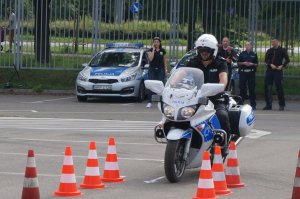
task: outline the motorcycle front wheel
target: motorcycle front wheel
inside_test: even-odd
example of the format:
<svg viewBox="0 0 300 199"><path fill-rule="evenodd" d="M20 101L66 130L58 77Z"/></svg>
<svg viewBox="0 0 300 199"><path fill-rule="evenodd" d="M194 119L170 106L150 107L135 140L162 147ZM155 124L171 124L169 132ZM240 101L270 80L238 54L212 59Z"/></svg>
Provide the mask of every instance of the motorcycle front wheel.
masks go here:
<svg viewBox="0 0 300 199"><path fill-rule="evenodd" d="M166 176L169 181L169 182L174 183L178 182L183 175L185 170L186 164L185 160L183 159L184 155L185 141L183 140L168 140L166 149L165 153L165 157L164 166Z"/></svg>

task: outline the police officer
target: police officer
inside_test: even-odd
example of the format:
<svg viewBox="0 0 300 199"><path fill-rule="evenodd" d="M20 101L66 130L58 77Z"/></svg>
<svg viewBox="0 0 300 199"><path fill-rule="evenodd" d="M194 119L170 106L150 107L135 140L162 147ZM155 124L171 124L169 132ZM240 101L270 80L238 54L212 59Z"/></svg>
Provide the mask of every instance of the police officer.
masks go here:
<svg viewBox="0 0 300 199"><path fill-rule="evenodd" d="M230 41L228 37L224 37L222 40L222 44L220 45L219 46L217 56L225 59L228 67L228 82L230 81L231 77L232 70L231 66L232 62L237 60L237 54L233 48L234 47L230 46Z"/></svg>
<svg viewBox="0 0 300 199"><path fill-rule="evenodd" d="M245 47L245 51L241 52L238 58L239 74L239 80L240 96L245 100L247 96L247 86L249 90L249 97L252 108L254 111L256 108L256 102L255 83L256 81L255 76L256 68L258 65L258 61L257 54L252 51L252 46L250 42L246 42Z"/></svg>
<svg viewBox="0 0 300 199"><path fill-rule="evenodd" d="M199 37L195 43L195 47L197 48L197 54L199 55L189 61L186 66L191 67L198 68L202 70L204 75L204 83L219 83L224 84L224 89L226 88L228 81L228 70L225 60L217 58L218 44L217 39L212 35L208 34L204 34ZM216 97L211 99L214 104L215 109L221 125L221 128L226 131L229 135L231 131L229 119L228 112L225 101ZM226 147L223 147L222 153L224 157L227 155L228 151Z"/></svg>
<svg viewBox="0 0 300 199"><path fill-rule="evenodd" d="M267 65L267 69L265 75L265 98L266 106L262 109L265 110L271 110L272 108L272 89L273 81L275 81L275 84L278 98L279 102L279 110L283 112L285 105L285 101L283 89L283 68L286 67L290 60L289 59L287 52L287 50L279 46L279 42L278 39L274 38L271 43L272 43L272 48L268 49L266 53L265 60L265 64Z"/></svg>
<svg viewBox="0 0 300 199"><path fill-rule="evenodd" d="M165 76L168 72L167 67L167 62L166 51L163 47L162 49L161 41L159 37L154 37L152 47L147 54L150 62L150 64L148 72L148 79L151 80L159 80L163 82L164 82L165 78ZM150 91L148 94L148 102L146 106L147 108L151 108L152 94L154 94Z"/></svg>

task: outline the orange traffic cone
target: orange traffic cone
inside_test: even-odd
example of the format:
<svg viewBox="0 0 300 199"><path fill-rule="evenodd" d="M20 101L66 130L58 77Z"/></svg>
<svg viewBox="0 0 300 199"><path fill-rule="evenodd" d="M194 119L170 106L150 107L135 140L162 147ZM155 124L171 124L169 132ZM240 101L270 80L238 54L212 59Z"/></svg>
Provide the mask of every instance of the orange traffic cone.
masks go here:
<svg viewBox="0 0 300 199"><path fill-rule="evenodd" d="M212 171L213 173L214 185L216 194L223 195L228 195L232 194L232 192L231 190L227 188L227 185L225 177L223 161L222 157L221 152L220 146L216 146L214 155Z"/></svg>
<svg viewBox="0 0 300 199"><path fill-rule="evenodd" d="M86 165L86 167L84 179L82 184L80 184L80 187L83 188L88 188L92 189L99 188L104 188L105 186L102 182L100 176L99 166L98 161L96 145L96 143L95 141L91 141L90 144L88 158Z"/></svg>
<svg viewBox="0 0 300 199"><path fill-rule="evenodd" d="M205 151L203 155L202 165L201 166L199 178L197 191L196 196L193 197L193 199L217 199L220 197L217 197L215 192L213 180L213 177L211 169L211 165L210 156L208 151Z"/></svg>
<svg viewBox="0 0 300 199"><path fill-rule="evenodd" d="M105 182L123 182L125 181L124 178L120 177L119 167L118 165L117 154L116 150L115 141L113 137L110 137L109 139L109 143L107 153L105 165L104 169L103 176L102 180Z"/></svg>
<svg viewBox="0 0 300 199"><path fill-rule="evenodd" d="M62 173L60 179L60 183L59 188L55 193L54 191L54 196L61 196L65 197L72 196L78 196L82 195L81 190L80 192L77 188L75 173L73 162L71 147L69 146L67 146L65 150L64 163L63 161Z"/></svg>
<svg viewBox="0 0 300 199"><path fill-rule="evenodd" d="M34 155L34 151L32 150L28 150L28 156L26 168L25 173L25 177L23 187L22 195L22 199L39 199L40 197L38 180L37 178L36 165Z"/></svg>
<svg viewBox="0 0 300 199"><path fill-rule="evenodd" d="M292 195L292 199L299 199L300 197L300 150L298 153L298 161L296 171L294 182L293 192Z"/></svg>
<svg viewBox="0 0 300 199"><path fill-rule="evenodd" d="M240 172L238 162L236 147L235 142L231 141L233 142L230 142L229 151L229 156L227 162L227 167L225 171L227 186L230 188L237 188L244 187L245 185L245 184L241 182L240 176Z"/></svg>

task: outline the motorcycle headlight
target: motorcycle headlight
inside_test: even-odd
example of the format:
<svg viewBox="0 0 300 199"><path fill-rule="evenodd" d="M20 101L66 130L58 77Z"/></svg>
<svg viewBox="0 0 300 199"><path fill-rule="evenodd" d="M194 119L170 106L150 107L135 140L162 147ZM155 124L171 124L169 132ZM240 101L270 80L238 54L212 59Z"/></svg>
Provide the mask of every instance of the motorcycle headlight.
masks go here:
<svg viewBox="0 0 300 199"><path fill-rule="evenodd" d="M133 73L135 74L132 74L129 76L122 78L121 77L121 82L126 82L130 81L135 80L137 73Z"/></svg>
<svg viewBox="0 0 300 199"><path fill-rule="evenodd" d="M78 75L77 79L81 81L83 81L85 82L89 79L87 77L80 72Z"/></svg>
<svg viewBox="0 0 300 199"><path fill-rule="evenodd" d="M191 117L195 114L196 110L195 107L186 107L182 108L181 112L181 116L186 119L190 118Z"/></svg>
<svg viewBox="0 0 300 199"><path fill-rule="evenodd" d="M172 106L168 105L166 105L163 110L164 113L166 117L170 118L174 118L175 110Z"/></svg>

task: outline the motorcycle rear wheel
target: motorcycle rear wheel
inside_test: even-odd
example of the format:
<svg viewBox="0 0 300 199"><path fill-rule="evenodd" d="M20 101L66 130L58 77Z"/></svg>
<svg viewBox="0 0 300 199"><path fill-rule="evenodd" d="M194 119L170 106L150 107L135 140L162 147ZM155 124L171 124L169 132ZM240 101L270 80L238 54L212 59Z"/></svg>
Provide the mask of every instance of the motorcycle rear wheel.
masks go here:
<svg viewBox="0 0 300 199"><path fill-rule="evenodd" d="M172 183L175 183L179 181L183 175L186 167L186 163L184 159L183 158L184 154L185 142L184 140L168 140L166 149L165 153L165 157L164 166L166 178Z"/></svg>

